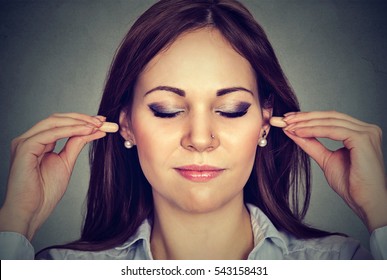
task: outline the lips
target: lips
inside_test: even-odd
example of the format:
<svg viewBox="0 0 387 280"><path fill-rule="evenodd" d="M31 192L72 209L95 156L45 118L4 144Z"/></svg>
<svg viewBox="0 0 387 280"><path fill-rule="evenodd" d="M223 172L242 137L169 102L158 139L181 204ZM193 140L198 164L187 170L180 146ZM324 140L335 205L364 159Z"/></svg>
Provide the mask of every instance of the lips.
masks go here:
<svg viewBox="0 0 387 280"><path fill-rule="evenodd" d="M175 169L180 175L189 180L195 182L207 182L219 176L226 169L211 166L207 165L186 165L188 166L183 166L175 168Z"/></svg>

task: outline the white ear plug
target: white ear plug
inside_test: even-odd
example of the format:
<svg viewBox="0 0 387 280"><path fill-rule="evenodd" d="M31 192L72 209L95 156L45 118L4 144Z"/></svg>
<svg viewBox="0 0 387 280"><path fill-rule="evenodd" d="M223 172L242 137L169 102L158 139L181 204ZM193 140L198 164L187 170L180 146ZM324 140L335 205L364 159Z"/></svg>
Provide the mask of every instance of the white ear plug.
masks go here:
<svg viewBox="0 0 387 280"><path fill-rule="evenodd" d="M114 133L118 131L119 129L119 128L118 124L111 122L104 122L101 127L97 128L101 131L109 133Z"/></svg>
<svg viewBox="0 0 387 280"><path fill-rule="evenodd" d="M283 122L283 117L271 117L269 122L272 126L277 127L283 128L287 126L287 124L284 120Z"/></svg>

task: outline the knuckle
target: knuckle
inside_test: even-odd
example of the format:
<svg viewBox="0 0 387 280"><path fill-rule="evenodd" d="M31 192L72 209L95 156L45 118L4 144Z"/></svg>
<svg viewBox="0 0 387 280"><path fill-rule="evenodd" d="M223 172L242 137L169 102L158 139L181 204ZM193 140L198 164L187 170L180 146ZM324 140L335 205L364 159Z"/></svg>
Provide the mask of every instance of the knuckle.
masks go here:
<svg viewBox="0 0 387 280"><path fill-rule="evenodd" d="M21 140L19 137L17 137L11 140L11 151L14 152L19 144Z"/></svg>
<svg viewBox="0 0 387 280"><path fill-rule="evenodd" d="M11 143L11 150L12 154L24 153L24 149L25 144L27 141L27 139L16 137L18 138L13 139Z"/></svg>
<svg viewBox="0 0 387 280"><path fill-rule="evenodd" d="M360 133L359 134L359 138L363 141L365 141L373 143L374 145L378 145L381 143L382 137L382 132L381 128L376 125L369 125L367 130L363 131Z"/></svg>
<svg viewBox="0 0 387 280"><path fill-rule="evenodd" d="M379 126L375 125L371 125L371 133L379 140L383 139L382 138L382 134L383 134L382 130Z"/></svg>
<svg viewBox="0 0 387 280"><path fill-rule="evenodd" d="M375 128L376 132L380 138L382 137L383 133L382 129L380 128L382 127L380 127L376 125L375 124Z"/></svg>

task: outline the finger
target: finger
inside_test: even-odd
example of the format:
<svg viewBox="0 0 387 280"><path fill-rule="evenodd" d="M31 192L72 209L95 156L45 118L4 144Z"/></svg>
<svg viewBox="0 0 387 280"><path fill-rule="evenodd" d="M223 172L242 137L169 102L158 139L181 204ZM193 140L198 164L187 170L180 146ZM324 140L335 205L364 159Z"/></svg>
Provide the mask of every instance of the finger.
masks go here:
<svg viewBox="0 0 387 280"><path fill-rule="evenodd" d="M312 112L294 112L286 113L284 119L283 119L288 125L292 123L309 120L314 119L339 119L348 121L361 126L368 126L369 124L361 121L346 114L334 111L314 111Z"/></svg>
<svg viewBox="0 0 387 280"><path fill-rule="evenodd" d="M346 145L347 140L356 139L355 135L364 134L345 127L333 126L327 126L319 125L321 126L303 127L299 127L291 131L289 130L286 132L290 132L296 136L304 138L326 138L337 141L342 141L347 148L351 148L352 145Z"/></svg>
<svg viewBox="0 0 387 280"><path fill-rule="evenodd" d="M97 116L93 116L102 122L105 122L106 121L106 117L105 116L95 115Z"/></svg>
<svg viewBox="0 0 387 280"><path fill-rule="evenodd" d="M47 153L55 151L54 150L56 145L55 144L57 143L53 143L51 144L47 144L44 149L43 154Z"/></svg>
<svg viewBox="0 0 387 280"><path fill-rule="evenodd" d="M325 163L330 156L331 156L332 152L328 149L316 139L314 138L303 138L295 135L290 132L284 130L284 133L291 139L303 150L313 159L317 162L316 163L320 166L320 168L324 169Z"/></svg>
<svg viewBox="0 0 387 280"><path fill-rule="evenodd" d="M341 127L323 126L317 126L315 127L299 128L293 131L287 131L297 136L303 138L326 138L338 141L342 141L344 147L349 150L354 149L358 151L362 151L362 156L374 160L375 154L378 161L382 161L382 156L381 147L371 134L366 132L359 132L346 128ZM374 151L372 153L369 151Z"/></svg>
<svg viewBox="0 0 387 280"><path fill-rule="evenodd" d="M38 157L42 155L46 151L46 147L49 146L49 151L58 140L72 137L77 136L85 136L91 134L97 129L90 125L77 125L74 126L59 127L43 131L28 138L23 140L17 145L17 149L20 153L33 154Z"/></svg>
<svg viewBox="0 0 387 280"><path fill-rule="evenodd" d="M43 120L39 122L26 132L18 138L28 138L43 131L55 128L63 127L68 126L85 125L90 124L98 127L102 125L102 121L98 118L89 116L82 114L72 113L67 114L54 114L48 118ZM81 118L73 118L77 116Z"/></svg>
<svg viewBox="0 0 387 280"><path fill-rule="evenodd" d="M296 130L299 128L304 128L320 126L324 126L341 127L350 129L356 131L368 131L368 127L364 126L358 124L344 119L328 118L319 118L317 119L313 119L295 122L288 125L284 128L285 130L290 131Z"/></svg>
<svg viewBox="0 0 387 280"><path fill-rule="evenodd" d="M69 118L77 119L86 121L87 122L93 124L98 125L102 122L106 120L107 119L103 116L92 116L85 114L73 112L69 112L71 113L54 113L53 116Z"/></svg>
<svg viewBox="0 0 387 280"><path fill-rule="evenodd" d="M350 150L354 149L355 150L361 152L362 159L366 161L375 161L375 158L379 163L383 163L383 156L380 139L381 139L378 135L373 133L362 131L356 131L345 127L331 126L314 126L312 127L300 127L292 131L288 130L289 131L284 130L284 132L288 132L292 134L301 138L326 138L337 141L342 141L344 147Z"/></svg>
<svg viewBox="0 0 387 280"><path fill-rule="evenodd" d="M100 131L96 131L96 132L90 135L84 136L79 136L70 138L65 145L59 155L67 164L69 170L72 170L79 155L82 150L86 145L87 144L95 140L102 138L107 135L105 134L107 133Z"/></svg>

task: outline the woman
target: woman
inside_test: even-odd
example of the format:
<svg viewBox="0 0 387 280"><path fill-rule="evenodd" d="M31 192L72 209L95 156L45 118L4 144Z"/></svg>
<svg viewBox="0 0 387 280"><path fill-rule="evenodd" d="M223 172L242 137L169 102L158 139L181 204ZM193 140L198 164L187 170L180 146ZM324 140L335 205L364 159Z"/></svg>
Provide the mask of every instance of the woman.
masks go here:
<svg viewBox="0 0 387 280"><path fill-rule="evenodd" d="M46 250L37 257L65 259L77 258L156 259L298 259L371 258L354 240L308 227L302 221L308 206L310 194L310 171L308 155L312 157L323 170L329 184L365 223L371 234L371 247L374 258L386 257L386 230L387 194L381 148L381 132L379 128L337 112L300 113L297 100L288 84L265 33L245 8L236 1L161 1L156 3L137 20L123 41L111 67L97 118L75 113L54 115L41 122L13 141L13 156L6 199L0 213L1 242L6 242L13 252L8 257L33 257L33 250L28 242L53 210L65 191L78 154L86 143L93 141L91 156L91 174L86 217L80 241ZM317 141L316 136L343 141L345 148L331 152ZM100 129L106 120L119 123L119 133L107 134ZM70 138L59 155L52 152L57 140ZM273 116L281 116L281 129L269 126Z"/></svg>

